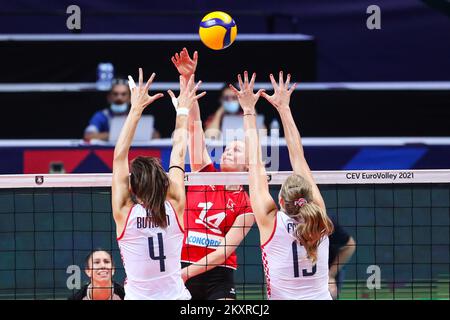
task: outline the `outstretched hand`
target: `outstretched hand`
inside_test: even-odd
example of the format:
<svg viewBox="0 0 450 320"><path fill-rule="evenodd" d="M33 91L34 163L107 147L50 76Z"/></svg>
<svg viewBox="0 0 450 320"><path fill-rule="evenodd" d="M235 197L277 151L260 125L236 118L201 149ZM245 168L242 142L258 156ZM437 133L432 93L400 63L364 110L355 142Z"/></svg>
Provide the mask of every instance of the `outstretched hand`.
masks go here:
<svg viewBox="0 0 450 320"><path fill-rule="evenodd" d="M297 84L295 82L289 89L290 79L292 75L288 74L285 83L283 77L283 73L284 72L280 71L279 76L279 83L277 84L274 78L273 74L270 74L270 78L272 85L274 89L274 93L271 95L269 95L265 92L262 93L262 96L278 110L285 108L289 108L290 98L292 93L295 89Z"/></svg>
<svg viewBox="0 0 450 320"><path fill-rule="evenodd" d="M240 90L237 90L233 85L229 85L230 89L236 94L239 100L240 105L244 112L245 113L255 113L255 107L256 103L261 95L264 91L264 89L257 90L257 94L253 92L256 75L254 72L250 81L248 79L248 72L244 70L244 81L242 81L242 77L239 73L238 78L239 86Z"/></svg>
<svg viewBox="0 0 450 320"><path fill-rule="evenodd" d="M172 99L173 104L176 109L181 108L185 108L189 109L193 106L194 102L203 97L206 93L205 91L197 95L196 96L196 92L203 81L199 81L194 87L194 75L191 75L188 81L182 76L180 76L180 93L177 99L175 95L171 90L168 90L168 93Z"/></svg>
<svg viewBox="0 0 450 320"><path fill-rule="evenodd" d="M139 68L139 82L138 86L136 86L131 76L129 76L130 81L131 101L131 110L137 111L142 113L145 108L156 100L164 96L161 92L154 95L149 95L148 91L149 91L151 85L155 77L155 73L152 73L151 77L150 77L145 85L143 85L143 72L142 68Z"/></svg>
<svg viewBox="0 0 450 320"><path fill-rule="evenodd" d="M198 53L196 50L193 55L193 59L191 59L188 52L186 48L182 48L184 49L178 54L176 52L174 56L172 56L171 60L178 71L187 81L190 79L191 75L195 73L197 65L198 59Z"/></svg>

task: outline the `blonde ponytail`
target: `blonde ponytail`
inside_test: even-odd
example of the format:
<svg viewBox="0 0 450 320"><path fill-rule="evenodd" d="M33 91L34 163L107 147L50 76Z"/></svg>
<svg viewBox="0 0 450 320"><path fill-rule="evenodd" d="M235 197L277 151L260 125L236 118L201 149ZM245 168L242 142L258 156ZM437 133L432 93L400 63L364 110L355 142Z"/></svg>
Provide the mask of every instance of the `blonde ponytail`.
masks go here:
<svg viewBox="0 0 450 320"><path fill-rule="evenodd" d="M323 237L332 233L333 229L333 224L323 209L314 203L308 202L299 208L297 215L292 217L299 222L295 230L295 235L300 244L304 247L310 260L314 263L317 261L317 250Z"/></svg>
<svg viewBox="0 0 450 320"><path fill-rule="evenodd" d="M314 264L317 260L317 250L323 237L330 235L333 231L333 224L323 209L313 202L311 185L304 178L297 174L293 174L284 182L280 192L280 196L284 201L284 207L286 214L298 222L295 231L295 236L300 244L305 248L308 257Z"/></svg>

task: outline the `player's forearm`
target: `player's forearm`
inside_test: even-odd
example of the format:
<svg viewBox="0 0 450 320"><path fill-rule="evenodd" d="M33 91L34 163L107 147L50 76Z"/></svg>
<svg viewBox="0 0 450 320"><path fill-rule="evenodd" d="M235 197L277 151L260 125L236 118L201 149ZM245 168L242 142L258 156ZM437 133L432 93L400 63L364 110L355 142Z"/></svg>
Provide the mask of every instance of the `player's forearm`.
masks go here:
<svg viewBox="0 0 450 320"><path fill-rule="evenodd" d="M189 112L188 122L189 124L189 129L194 126L197 122L201 122L200 109L198 101L196 101Z"/></svg>
<svg viewBox="0 0 450 320"><path fill-rule="evenodd" d="M228 257L234 250L229 249L225 245L225 250L221 250L221 247L218 248L213 252L207 255L198 261L186 267L186 272L188 279L213 269L218 266L222 265Z"/></svg>
<svg viewBox="0 0 450 320"><path fill-rule="evenodd" d="M289 107L279 108L279 112L283 127L284 131L285 138L288 149L292 167L293 167L294 171L299 171L301 164L304 159L304 152L303 148L300 134L298 129L293 118L291 111Z"/></svg>
<svg viewBox="0 0 450 320"><path fill-rule="evenodd" d="M243 116L244 120L245 140L246 149L248 160L250 170L254 170L261 166L264 168L262 163L261 154L261 148L257 131L256 120L256 115L249 113L244 113L247 114Z"/></svg>
<svg viewBox="0 0 450 320"><path fill-rule="evenodd" d="M124 124L116 144L114 151L114 160L120 160L127 159L129 150L136 130L139 121L141 116L141 112L134 110L132 108L129 113Z"/></svg>
<svg viewBox="0 0 450 320"><path fill-rule="evenodd" d="M352 238L350 238L349 242L340 250L337 256L332 263L329 270L329 276L335 278L337 274L348 261L349 261L353 254L356 248L355 249L355 244Z"/></svg>
<svg viewBox="0 0 450 320"><path fill-rule="evenodd" d="M188 136L187 124L188 122L188 117L184 115L176 115L176 122L175 129L173 135L173 145L170 160L170 166L178 166L184 168Z"/></svg>
<svg viewBox="0 0 450 320"><path fill-rule="evenodd" d="M262 155L261 148L257 131L256 120L256 116L251 114L244 116L245 144L248 159L250 178L250 182L252 182L252 178L261 176L266 174L264 165L262 161ZM254 183L258 183L257 181Z"/></svg>
<svg viewBox="0 0 450 320"><path fill-rule="evenodd" d="M191 170L193 171L197 171L203 167L208 159L205 159L206 145L205 140L205 136L201 122L199 105L196 101L189 114L189 151Z"/></svg>
<svg viewBox="0 0 450 320"><path fill-rule="evenodd" d="M257 198L265 183L267 187L267 183L266 172L265 167L262 161L261 153L261 148L257 131L256 122L256 116L252 115L245 115L244 118L245 142L249 168L249 181L250 197L252 204L259 200ZM244 114L248 114L245 111ZM259 214L256 211L255 214Z"/></svg>

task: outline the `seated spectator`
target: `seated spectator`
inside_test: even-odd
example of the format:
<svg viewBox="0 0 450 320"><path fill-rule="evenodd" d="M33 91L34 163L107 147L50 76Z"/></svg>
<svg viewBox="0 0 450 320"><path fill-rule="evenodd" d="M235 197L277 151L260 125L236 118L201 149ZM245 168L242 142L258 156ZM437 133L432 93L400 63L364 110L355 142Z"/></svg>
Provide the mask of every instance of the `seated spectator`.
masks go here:
<svg viewBox="0 0 450 320"><path fill-rule="evenodd" d="M332 216L330 216L334 226L334 232L329 237L329 290L333 299L337 299L344 280L344 272L343 268L353 255L356 249L356 244L353 238L338 224L336 219Z"/></svg>
<svg viewBox="0 0 450 320"><path fill-rule="evenodd" d="M222 138L223 131L227 129L236 129L234 128L224 128L223 125L224 121L225 117L236 118L240 120L239 126L243 133L243 121L241 117L234 117L238 115L242 116L242 111L240 107L238 99L234 92L226 84L221 91L220 102L220 107L216 110L214 114L209 117L205 123L205 137L209 139L218 139ZM258 125L259 128L265 128L264 125ZM265 121L262 117L262 123Z"/></svg>
<svg viewBox="0 0 450 320"><path fill-rule="evenodd" d="M125 295L124 288L119 284L113 281L113 277L115 272L114 263L110 253L101 249L96 249L87 256L85 263L85 271L90 279L89 283L85 285L69 299L72 300L123 300Z"/></svg>
<svg viewBox="0 0 450 320"><path fill-rule="evenodd" d="M109 107L98 111L94 114L90 120L89 124L86 128L84 134L84 140L89 141L94 139L108 141L111 121L112 117L117 116L123 116L127 114L129 110L130 98L130 93L127 80L121 79L114 80L111 89L107 96L107 100L109 104ZM159 133L155 129L152 138L158 138L160 137Z"/></svg>

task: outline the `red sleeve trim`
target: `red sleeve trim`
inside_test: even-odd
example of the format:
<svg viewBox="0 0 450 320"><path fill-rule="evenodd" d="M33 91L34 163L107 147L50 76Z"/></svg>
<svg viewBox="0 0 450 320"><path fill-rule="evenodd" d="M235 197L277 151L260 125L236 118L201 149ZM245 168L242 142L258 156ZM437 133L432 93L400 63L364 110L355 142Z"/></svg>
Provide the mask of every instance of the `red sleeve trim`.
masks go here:
<svg viewBox="0 0 450 320"><path fill-rule="evenodd" d="M127 215L126 222L124 226L124 230L123 228L121 235L118 237L117 238L118 241L122 239L125 233L128 223L129 217L131 213L131 212L135 205L133 203L133 205L129 210L128 214Z"/></svg>
<svg viewBox="0 0 450 320"><path fill-rule="evenodd" d="M181 232L183 233L185 232L180 223L177 212L176 211L170 201L168 201L168 202L172 208L173 212L174 212L177 224Z"/></svg>
<svg viewBox="0 0 450 320"><path fill-rule="evenodd" d="M275 217L275 220L273 228L271 235L267 241L263 244L261 246L262 249L271 241L275 233L277 225L278 213L277 213Z"/></svg>

